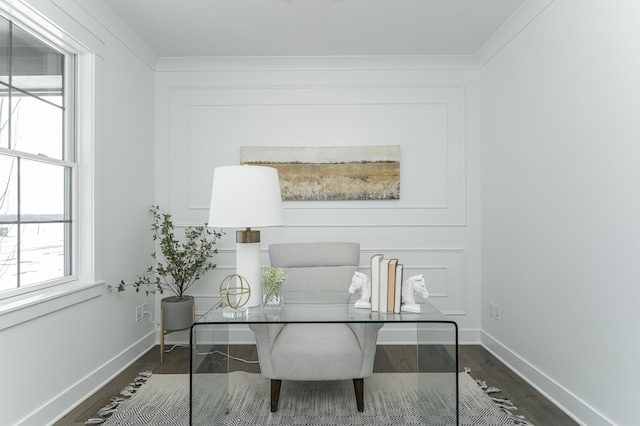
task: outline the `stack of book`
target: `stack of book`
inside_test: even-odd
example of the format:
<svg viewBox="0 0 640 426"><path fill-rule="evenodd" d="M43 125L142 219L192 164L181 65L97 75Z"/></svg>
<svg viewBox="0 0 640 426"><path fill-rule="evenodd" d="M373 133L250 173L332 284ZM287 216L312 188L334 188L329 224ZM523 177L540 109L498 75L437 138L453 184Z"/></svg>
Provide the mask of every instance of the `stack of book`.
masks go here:
<svg viewBox="0 0 640 426"><path fill-rule="evenodd" d="M371 305L373 311L386 312L394 312L399 313L401 306L401 295L403 276L403 265L399 263L397 258L386 258L381 254L376 254L371 257Z"/></svg>

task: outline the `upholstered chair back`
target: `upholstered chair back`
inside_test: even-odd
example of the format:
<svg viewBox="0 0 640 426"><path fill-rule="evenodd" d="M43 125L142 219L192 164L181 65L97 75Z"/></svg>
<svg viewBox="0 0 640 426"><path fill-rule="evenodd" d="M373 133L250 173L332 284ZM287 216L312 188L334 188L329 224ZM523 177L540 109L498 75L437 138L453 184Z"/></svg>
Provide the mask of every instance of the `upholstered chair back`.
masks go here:
<svg viewBox="0 0 640 426"><path fill-rule="evenodd" d="M314 243L298 243L272 244L269 248L270 266L284 268L288 278L282 283L282 290L286 292L297 291L322 291L347 292L350 285L354 272L358 269L360 260L360 247L359 243L343 242L318 242Z"/></svg>

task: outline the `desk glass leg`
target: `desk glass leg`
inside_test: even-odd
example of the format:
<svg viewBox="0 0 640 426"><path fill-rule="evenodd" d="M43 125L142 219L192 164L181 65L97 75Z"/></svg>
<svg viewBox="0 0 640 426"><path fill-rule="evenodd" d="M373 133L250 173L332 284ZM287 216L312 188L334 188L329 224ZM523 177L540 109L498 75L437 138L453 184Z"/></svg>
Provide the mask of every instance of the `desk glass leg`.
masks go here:
<svg viewBox="0 0 640 426"><path fill-rule="evenodd" d="M434 422L433 412L437 409L440 414L437 424L458 425L458 385L457 332L454 324L444 323L417 323L417 350L418 392L420 404L421 419L426 425ZM436 400L438 407L432 406Z"/></svg>
<svg viewBox="0 0 640 426"><path fill-rule="evenodd" d="M191 425L223 425L229 409L228 377L229 369L229 325L198 324L193 327L191 354Z"/></svg>

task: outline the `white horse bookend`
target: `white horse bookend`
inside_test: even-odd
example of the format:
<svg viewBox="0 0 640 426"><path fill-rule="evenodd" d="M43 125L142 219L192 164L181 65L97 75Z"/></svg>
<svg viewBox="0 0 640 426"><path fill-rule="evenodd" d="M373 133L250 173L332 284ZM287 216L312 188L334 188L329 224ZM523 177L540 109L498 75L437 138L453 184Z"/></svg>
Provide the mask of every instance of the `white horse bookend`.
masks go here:
<svg viewBox="0 0 640 426"><path fill-rule="evenodd" d="M371 295L371 289L369 277L365 274L355 270L352 280L351 284L348 290L349 294L354 294L358 290L360 290L360 299L354 303L355 308L371 309L370 297Z"/></svg>
<svg viewBox="0 0 640 426"><path fill-rule="evenodd" d="M402 292L401 290L403 304L401 306L401 312L407 312L420 313L420 305L415 302L415 293L418 293L423 299L427 300L429 296L422 273L408 278L402 286Z"/></svg>

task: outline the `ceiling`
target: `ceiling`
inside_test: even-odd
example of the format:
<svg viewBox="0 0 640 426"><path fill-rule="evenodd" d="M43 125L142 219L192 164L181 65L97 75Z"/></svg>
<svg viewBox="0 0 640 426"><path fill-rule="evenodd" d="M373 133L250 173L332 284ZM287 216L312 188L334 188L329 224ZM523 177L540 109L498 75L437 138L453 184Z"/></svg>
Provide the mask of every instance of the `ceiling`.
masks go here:
<svg viewBox="0 0 640 426"><path fill-rule="evenodd" d="M110 7L161 57L262 56L358 56L381 55L473 55L516 11L527 0L102 0Z"/></svg>

